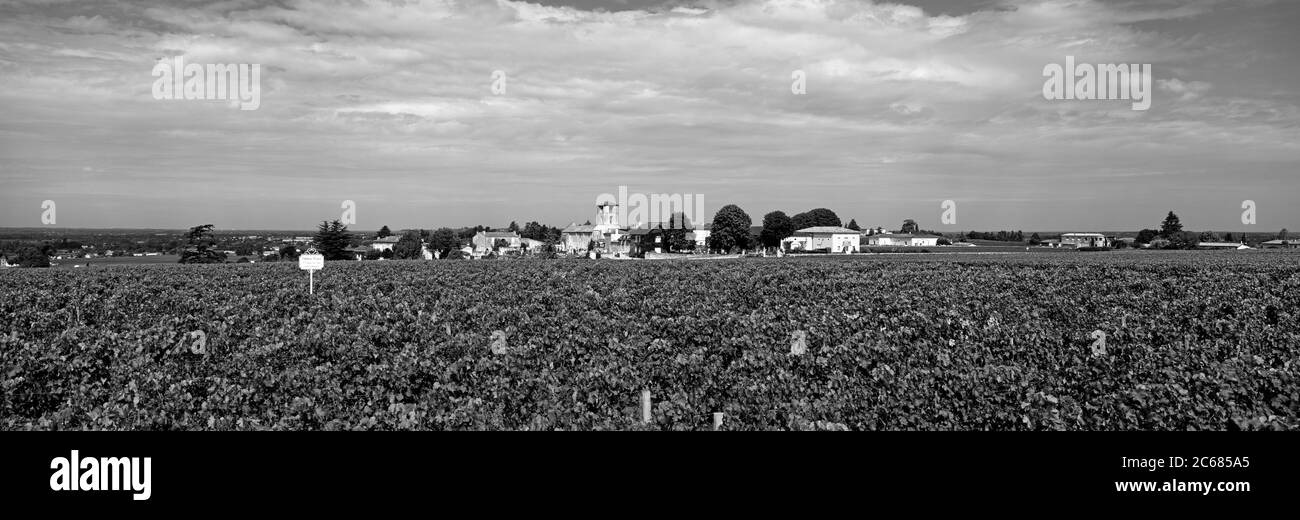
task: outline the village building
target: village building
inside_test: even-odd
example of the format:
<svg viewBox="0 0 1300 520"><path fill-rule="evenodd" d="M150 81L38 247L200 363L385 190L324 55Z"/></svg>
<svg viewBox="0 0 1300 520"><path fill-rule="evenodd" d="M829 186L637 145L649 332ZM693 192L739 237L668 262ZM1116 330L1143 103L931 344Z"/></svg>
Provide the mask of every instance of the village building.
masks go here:
<svg viewBox="0 0 1300 520"><path fill-rule="evenodd" d="M391 251L400 239L400 237L393 235L378 238L367 243L370 250L382 252L385 251Z"/></svg>
<svg viewBox="0 0 1300 520"><path fill-rule="evenodd" d="M686 238L694 242L696 250L701 251L707 250L707 243L708 239L711 234L712 223L706 223L698 226L688 232Z"/></svg>
<svg viewBox="0 0 1300 520"><path fill-rule="evenodd" d="M576 252L585 251L594 242L598 241L598 235L595 229L595 225L589 224L571 224L561 231L561 238L560 247L563 251L570 252Z"/></svg>
<svg viewBox="0 0 1300 520"><path fill-rule="evenodd" d="M617 213L618 204L603 202L597 206L596 217L597 223L580 225L573 223L561 231L561 241L558 248L566 252L586 252L590 246L595 250L608 254L628 254L632 247L632 241L620 226Z"/></svg>
<svg viewBox="0 0 1300 520"><path fill-rule="evenodd" d="M352 257L357 261L363 260L365 256L371 249L364 247L350 247L343 249L347 254Z"/></svg>
<svg viewBox="0 0 1300 520"><path fill-rule="evenodd" d="M1276 239L1261 243L1260 246L1263 249L1287 249L1300 248L1300 240L1290 240Z"/></svg>
<svg viewBox="0 0 1300 520"><path fill-rule="evenodd" d="M1111 246L1109 239L1104 235L1100 233L1066 233L1061 236L1060 241L1061 247L1088 248L1102 248Z"/></svg>
<svg viewBox="0 0 1300 520"><path fill-rule="evenodd" d="M881 233L867 236L868 245L873 246L907 246L911 247L930 246L936 246L940 237L935 236L898 233Z"/></svg>
<svg viewBox="0 0 1300 520"><path fill-rule="evenodd" d="M521 247L522 247L531 253L537 253L543 251L546 245L544 241L528 238L521 238Z"/></svg>
<svg viewBox="0 0 1300 520"><path fill-rule="evenodd" d="M483 255L500 249L507 250L518 250L521 246L521 238L516 232L510 231L480 231L474 235L471 241L475 255Z"/></svg>
<svg viewBox="0 0 1300 520"><path fill-rule="evenodd" d="M850 229L836 226L817 226L797 230L792 236L782 240L782 248L791 251L805 250L803 251L826 250L836 253L858 252L861 239L861 232Z"/></svg>
<svg viewBox="0 0 1300 520"><path fill-rule="evenodd" d="M1249 250L1254 248L1241 243L1223 242L1202 242L1197 244L1196 248L1206 250Z"/></svg>

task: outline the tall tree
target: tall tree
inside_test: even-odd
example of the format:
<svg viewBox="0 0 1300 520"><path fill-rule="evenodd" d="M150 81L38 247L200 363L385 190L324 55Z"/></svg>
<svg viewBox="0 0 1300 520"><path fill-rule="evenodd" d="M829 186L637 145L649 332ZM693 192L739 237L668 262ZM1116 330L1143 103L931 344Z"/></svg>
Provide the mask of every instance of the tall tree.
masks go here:
<svg viewBox="0 0 1300 520"><path fill-rule="evenodd" d="M1138 234L1135 240L1135 243L1140 244L1149 244L1153 240L1159 236L1159 231L1152 229L1143 229Z"/></svg>
<svg viewBox="0 0 1300 520"><path fill-rule="evenodd" d="M1029 243L1031 245L1040 245L1042 241L1041 238L1037 232L1035 232L1030 236Z"/></svg>
<svg viewBox="0 0 1300 520"><path fill-rule="evenodd" d="M906 234L915 233L919 230L919 226L914 220L909 218L904 220L900 233Z"/></svg>
<svg viewBox="0 0 1300 520"><path fill-rule="evenodd" d="M1288 240L1288 235L1289 237L1288 231L1286 228L1282 228L1284 229L1281 229L1276 238L1280 240Z"/></svg>
<svg viewBox="0 0 1300 520"><path fill-rule="evenodd" d="M546 241L546 226L543 225L535 221L530 221L524 226L522 231L520 234L522 238Z"/></svg>
<svg viewBox="0 0 1300 520"><path fill-rule="evenodd" d="M222 263L225 259L225 255L211 248L216 245L216 240L212 232L213 224L191 227L185 236L186 246L181 255L179 263Z"/></svg>
<svg viewBox="0 0 1300 520"><path fill-rule="evenodd" d="M846 227L848 229L856 231L862 231L855 219L851 219Z"/></svg>
<svg viewBox="0 0 1300 520"><path fill-rule="evenodd" d="M694 242L685 238L689 231L693 226L690 220L684 212L675 212L669 217L667 225L659 224L659 229L661 230L664 242L667 246L667 251L682 251L694 249Z"/></svg>
<svg viewBox="0 0 1300 520"><path fill-rule="evenodd" d="M395 258L400 259L418 259L422 258L422 243L418 231L406 231L399 239L393 248Z"/></svg>
<svg viewBox="0 0 1300 520"><path fill-rule="evenodd" d="M1235 242L1236 238L1234 237L1233 233L1229 232L1227 233L1226 233L1224 237L1224 241L1229 242Z"/></svg>
<svg viewBox="0 0 1300 520"><path fill-rule="evenodd" d="M513 221L512 220L507 228L507 231L518 233L520 231L520 227L518 226L517 222Z"/></svg>
<svg viewBox="0 0 1300 520"><path fill-rule="evenodd" d="M429 246L432 251L440 253L440 258L447 258L449 254L452 250L459 249L461 243L454 230L444 227L436 230L431 233L430 242Z"/></svg>
<svg viewBox="0 0 1300 520"><path fill-rule="evenodd" d="M380 229L377 234L377 238L382 238L387 237L393 234L388 226L384 225Z"/></svg>
<svg viewBox="0 0 1300 520"><path fill-rule="evenodd" d="M733 204L722 207L714 216L709 241L709 249L714 251L729 252L736 249L749 247L750 236L749 231L752 221L748 214L738 206Z"/></svg>
<svg viewBox="0 0 1300 520"><path fill-rule="evenodd" d="M806 228L822 226L837 227L841 226L842 222L840 218L831 210L826 208L817 208L794 216L791 219L795 231Z"/></svg>
<svg viewBox="0 0 1300 520"><path fill-rule="evenodd" d="M1162 223L1160 233L1161 238L1173 239L1175 234L1180 234L1183 228L1178 217L1174 212L1170 211Z"/></svg>
<svg viewBox="0 0 1300 520"><path fill-rule="evenodd" d="M792 235L795 230L793 220L783 212L778 210L766 214L763 219L763 228L760 234L760 240L765 247L779 247L782 240Z"/></svg>
<svg viewBox="0 0 1300 520"><path fill-rule="evenodd" d="M323 255L326 260L346 260L350 259L346 249L349 243L350 234L346 226L337 219L331 222L324 221L320 224L314 242L318 252Z"/></svg>
<svg viewBox="0 0 1300 520"><path fill-rule="evenodd" d="M19 251L15 263L21 267L50 267L49 257L41 249L34 247L25 247Z"/></svg>

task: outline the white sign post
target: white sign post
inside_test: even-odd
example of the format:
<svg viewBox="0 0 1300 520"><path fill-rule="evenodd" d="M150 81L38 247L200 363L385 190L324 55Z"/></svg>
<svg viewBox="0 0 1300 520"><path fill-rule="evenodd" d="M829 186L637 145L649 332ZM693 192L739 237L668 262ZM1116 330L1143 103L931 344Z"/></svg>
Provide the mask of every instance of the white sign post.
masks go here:
<svg viewBox="0 0 1300 520"><path fill-rule="evenodd" d="M299 256L299 268L305 270L309 270L309 294L314 294L314 274L315 270L323 269L324 261L323 255L319 254L314 248L307 249L309 250Z"/></svg>

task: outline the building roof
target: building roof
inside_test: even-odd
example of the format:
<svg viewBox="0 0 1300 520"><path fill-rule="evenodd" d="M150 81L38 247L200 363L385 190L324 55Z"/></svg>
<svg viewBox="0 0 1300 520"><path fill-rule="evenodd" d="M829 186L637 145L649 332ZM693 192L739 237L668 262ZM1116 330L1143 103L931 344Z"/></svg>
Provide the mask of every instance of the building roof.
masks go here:
<svg viewBox="0 0 1300 520"><path fill-rule="evenodd" d="M573 224L563 229L560 233L590 233L595 231L597 226L593 225L587 224L582 225Z"/></svg>
<svg viewBox="0 0 1300 520"><path fill-rule="evenodd" d="M898 233L883 233L881 234L871 235L867 237L870 238L883 237L900 239L923 238L930 238L937 239L942 237L931 235L922 235Z"/></svg>
<svg viewBox="0 0 1300 520"><path fill-rule="evenodd" d="M517 238L519 237L517 233L512 231L481 231L479 232L488 238Z"/></svg>
<svg viewBox="0 0 1300 520"><path fill-rule="evenodd" d="M1065 237L1099 237L1104 238L1104 235L1100 233L1086 232L1073 232L1071 233L1065 233L1060 236Z"/></svg>
<svg viewBox="0 0 1300 520"><path fill-rule="evenodd" d="M1274 245L1288 245L1294 242L1290 240L1277 239L1271 240L1261 243L1263 244Z"/></svg>
<svg viewBox="0 0 1300 520"><path fill-rule="evenodd" d="M391 236L381 237L371 241L371 243L397 243L400 239L400 237L395 235L389 235Z"/></svg>
<svg viewBox="0 0 1300 520"><path fill-rule="evenodd" d="M859 232L847 228L836 226L815 226L794 231L795 233L812 234L859 234Z"/></svg>
<svg viewBox="0 0 1300 520"><path fill-rule="evenodd" d="M1224 242L1200 242L1197 247L1219 247L1230 248L1249 247L1239 243Z"/></svg>

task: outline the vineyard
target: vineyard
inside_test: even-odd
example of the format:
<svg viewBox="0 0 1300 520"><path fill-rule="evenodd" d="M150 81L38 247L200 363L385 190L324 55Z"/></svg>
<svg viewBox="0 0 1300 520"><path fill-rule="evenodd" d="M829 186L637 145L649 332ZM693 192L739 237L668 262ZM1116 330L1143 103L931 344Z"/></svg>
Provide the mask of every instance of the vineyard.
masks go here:
<svg viewBox="0 0 1300 520"><path fill-rule="evenodd" d="M1300 255L1287 253L1137 252L945 257L906 255L689 262L550 260L331 263L315 276L315 296L307 296L307 274L288 264L108 266L73 270L8 269L0 274L0 429L83 429L647 429L708 430L715 412L725 413L722 429L973 430L1201 430L1300 428ZM641 391L652 395L651 421L642 423Z"/></svg>

